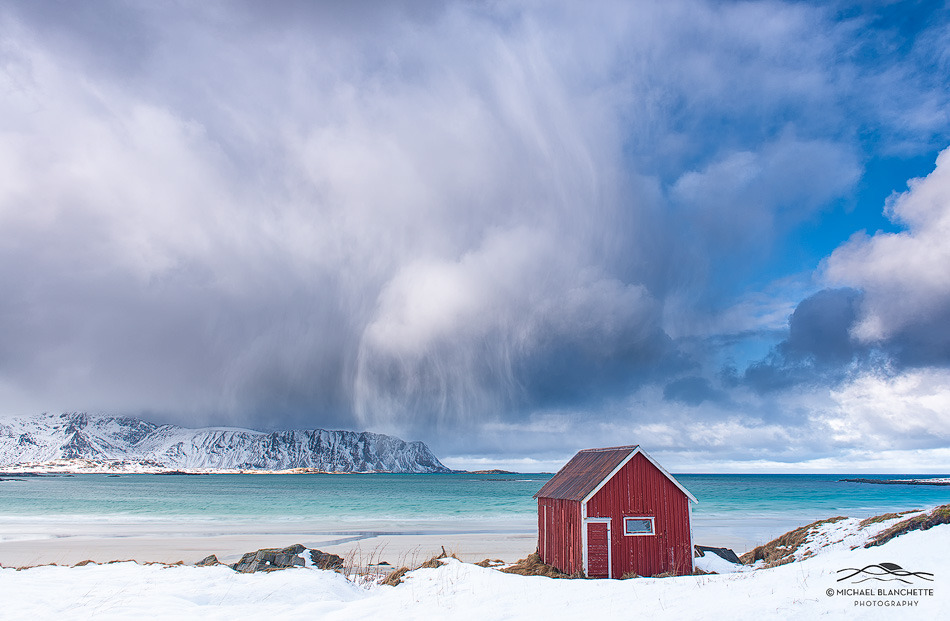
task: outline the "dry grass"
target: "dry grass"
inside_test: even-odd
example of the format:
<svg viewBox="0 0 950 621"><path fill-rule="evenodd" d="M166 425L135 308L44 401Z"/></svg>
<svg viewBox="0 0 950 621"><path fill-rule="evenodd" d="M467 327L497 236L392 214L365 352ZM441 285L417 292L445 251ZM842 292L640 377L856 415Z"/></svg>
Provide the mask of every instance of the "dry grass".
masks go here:
<svg viewBox="0 0 950 621"><path fill-rule="evenodd" d="M898 518L909 513L914 513L919 510L910 510L897 513L888 513L867 518L863 520L859 523L859 527L862 529L876 523Z"/></svg>
<svg viewBox="0 0 950 621"><path fill-rule="evenodd" d="M388 575L380 584L390 586L395 586L403 582L403 576L409 571L409 567L403 566Z"/></svg>
<svg viewBox="0 0 950 621"><path fill-rule="evenodd" d="M935 508L931 512L906 519L883 531L866 543L864 547L867 548L881 545L896 537L915 530L927 530L935 526L942 524L950 524L950 504L946 504Z"/></svg>
<svg viewBox="0 0 950 621"><path fill-rule="evenodd" d="M385 550L385 545L379 545L370 550L365 551L358 547L349 551L344 557L342 567L336 568L328 568L338 572L357 583L369 581L378 581L394 573L383 568L392 568L390 564L382 560L382 556Z"/></svg>
<svg viewBox="0 0 950 621"><path fill-rule="evenodd" d="M573 574L569 575L562 572L553 566L545 564L541 561L539 554L536 552L523 559L521 559L511 566L500 570L501 572L526 576L543 576L553 578L583 578L582 573Z"/></svg>
<svg viewBox="0 0 950 621"><path fill-rule="evenodd" d="M453 558L459 560L455 553L447 553L443 545L441 554L432 557L412 569L425 569L442 567L442 559L449 558ZM384 585L395 586L403 582L404 575L410 570L408 566L404 565L403 566L387 575L380 583Z"/></svg>
<svg viewBox="0 0 950 621"><path fill-rule="evenodd" d="M843 515L817 521L786 533L764 545L756 548L740 556L740 561L744 564L752 564L760 560L764 560L766 569L786 564L795 560L795 553L807 539L808 536L817 530L820 525L831 523L846 519Z"/></svg>
<svg viewBox="0 0 950 621"><path fill-rule="evenodd" d="M473 564L484 568L493 567L497 567L505 564L504 560L496 559L489 559L487 558L483 560Z"/></svg>

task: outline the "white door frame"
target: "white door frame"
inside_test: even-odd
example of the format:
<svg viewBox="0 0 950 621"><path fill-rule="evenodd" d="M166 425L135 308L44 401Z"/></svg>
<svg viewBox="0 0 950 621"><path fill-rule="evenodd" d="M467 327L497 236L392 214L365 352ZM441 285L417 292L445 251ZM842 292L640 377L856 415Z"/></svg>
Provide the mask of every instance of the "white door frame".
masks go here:
<svg viewBox="0 0 950 621"><path fill-rule="evenodd" d="M606 523L607 527L607 546L608 578L612 578L612 561L611 518L593 517L584 517L582 520L582 538L583 558L584 574L589 577L588 539L588 529L587 525L590 523Z"/></svg>

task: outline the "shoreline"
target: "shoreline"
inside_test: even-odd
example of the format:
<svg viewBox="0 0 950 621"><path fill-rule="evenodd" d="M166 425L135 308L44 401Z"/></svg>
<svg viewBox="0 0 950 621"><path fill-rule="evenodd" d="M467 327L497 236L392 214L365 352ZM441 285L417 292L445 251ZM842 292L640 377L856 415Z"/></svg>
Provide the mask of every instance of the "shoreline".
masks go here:
<svg viewBox="0 0 950 621"><path fill-rule="evenodd" d="M375 557L393 564L398 561L429 558L441 551L442 546L466 562L476 562L488 558L513 562L535 551L537 544L536 516L527 516L506 521L488 520L447 519L428 521L345 521L314 520L270 521L205 519L80 520L67 517L42 521L34 517L0 518L0 566L19 567L56 563L70 565L87 560L98 562L132 559L140 562L193 563L213 553L223 562L234 562L245 552L265 548L282 548L296 543L346 557ZM740 526L719 516L703 518L694 515L694 544L731 548L740 555L805 522L796 519L779 523L770 518L748 519Z"/></svg>
<svg viewBox="0 0 950 621"><path fill-rule="evenodd" d="M406 564L417 559L426 559L441 551L442 547L470 563L493 557L513 562L536 550L537 535L533 521L512 521L501 526L496 522L470 521L441 521L437 523L386 522L340 523L223 522L218 520L199 522L179 520L116 523L112 522L86 523L65 521L38 525L32 521L22 520L3 523L0 538L0 567L19 567L52 564L72 565L85 560L104 562L133 559L139 562L184 563L191 564L213 553L223 562L235 562L243 553L264 548L282 548L296 543L345 557Z"/></svg>

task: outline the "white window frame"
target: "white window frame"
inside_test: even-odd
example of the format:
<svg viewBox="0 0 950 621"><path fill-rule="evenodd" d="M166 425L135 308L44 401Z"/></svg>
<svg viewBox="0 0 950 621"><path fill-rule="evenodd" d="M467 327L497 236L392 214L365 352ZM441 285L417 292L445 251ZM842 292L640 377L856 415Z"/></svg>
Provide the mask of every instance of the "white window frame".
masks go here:
<svg viewBox="0 0 950 621"><path fill-rule="evenodd" d="M623 516L623 529L622 531L624 536L656 536L655 521L655 517L651 516ZM627 532L627 528L626 525L628 520L648 520L650 523L651 532L639 532L633 533Z"/></svg>

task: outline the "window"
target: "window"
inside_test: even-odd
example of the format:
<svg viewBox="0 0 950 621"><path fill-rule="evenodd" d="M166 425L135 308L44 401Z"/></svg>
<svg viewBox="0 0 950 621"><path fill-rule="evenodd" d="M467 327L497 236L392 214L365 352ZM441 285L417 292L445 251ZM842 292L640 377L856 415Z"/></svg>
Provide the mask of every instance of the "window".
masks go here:
<svg viewBox="0 0 950 621"><path fill-rule="evenodd" d="M624 529L624 535L631 536L654 535L654 517L638 516L633 517L623 517Z"/></svg>

